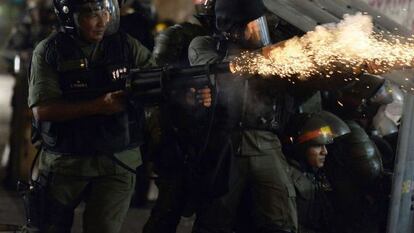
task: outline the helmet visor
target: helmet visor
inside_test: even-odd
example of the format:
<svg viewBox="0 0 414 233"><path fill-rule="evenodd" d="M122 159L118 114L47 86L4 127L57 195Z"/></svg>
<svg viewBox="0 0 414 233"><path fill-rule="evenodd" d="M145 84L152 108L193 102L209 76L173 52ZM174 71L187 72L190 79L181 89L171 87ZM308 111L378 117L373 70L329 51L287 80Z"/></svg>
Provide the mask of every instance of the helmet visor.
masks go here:
<svg viewBox="0 0 414 233"><path fill-rule="evenodd" d="M95 1L87 2L83 4L78 6L75 12L74 17L77 28L81 28L81 20L96 20L102 25L101 30L104 30L104 35L110 35L118 31L120 14L119 8L117 0L103 0L101 1Z"/></svg>
<svg viewBox="0 0 414 233"><path fill-rule="evenodd" d="M270 36L267 21L265 15L254 20L249 22L246 26L245 33L245 40L249 42L249 44L250 44L256 48L260 48L271 44Z"/></svg>

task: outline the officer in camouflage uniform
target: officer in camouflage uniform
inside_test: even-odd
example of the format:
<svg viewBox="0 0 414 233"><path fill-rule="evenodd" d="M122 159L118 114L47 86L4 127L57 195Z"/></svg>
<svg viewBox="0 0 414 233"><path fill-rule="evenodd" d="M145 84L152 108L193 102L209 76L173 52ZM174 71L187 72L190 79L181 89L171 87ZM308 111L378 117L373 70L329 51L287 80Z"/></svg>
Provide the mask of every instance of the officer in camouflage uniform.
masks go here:
<svg viewBox="0 0 414 233"><path fill-rule="evenodd" d="M120 0L120 15L121 13L120 22L120 29L127 33L138 40L147 48L152 51L154 44L154 37L153 32L156 22L153 16L151 16L150 9L145 9L148 8L144 6L140 0Z"/></svg>
<svg viewBox="0 0 414 233"><path fill-rule="evenodd" d="M184 108L179 104L170 102L161 106L161 109L153 112L159 115L158 123L151 127L152 136L153 140L157 138L157 132L161 131L160 142L156 143L155 149L152 158L157 175L156 184L159 190L158 198L151 212L150 217L146 223L143 230L144 233L171 233L175 232L188 200L187 179L188 168L186 163L187 157L195 155L199 149L200 140L203 136L203 120L196 117L202 115L207 110L199 105L192 108ZM172 26L161 32L155 39L154 57L159 65L178 66L189 65L188 56L188 47L192 39L197 36L213 34L214 22L214 0L193 1L196 11L195 17L198 22L194 23L186 22Z"/></svg>
<svg viewBox="0 0 414 233"><path fill-rule="evenodd" d="M29 106L32 110L35 119L34 123L42 143L39 165L41 175L39 181L46 191L45 200L46 206L39 206L45 213L35 225L40 232L70 232L75 209L81 201L85 201L85 211L83 215L83 232L119 233L128 209L136 177L119 165L119 162L134 169L142 163L139 147L142 143L143 110L139 103L127 100L124 91L121 90L128 69L134 67L149 67L155 64L150 52L129 35L118 32L119 13L117 2L108 0L55 0L54 6L63 30L56 33L41 42L36 48L33 55L29 87Z"/></svg>
<svg viewBox="0 0 414 233"><path fill-rule="evenodd" d="M195 14L191 21L173 25L161 32L155 39L155 45L153 53L158 64L163 65L183 66L189 64L188 59L188 47L192 39L196 37L196 36L211 35L215 32L215 25L214 6L215 0L192 0L195 7Z"/></svg>
<svg viewBox="0 0 414 233"><path fill-rule="evenodd" d="M205 201L203 206L197 211L197 219L194 225L193 232L231 232L235 224L236 213L243 193L247 191L251 193L253 222L255 226L254 232L297 232L298 226L295 200L296 194L294 186L289 175L290 168L282 152L281 143L277 134L282 131L288 118L297 108L300 97L295 93L289 93L289 84L281 80L266 80L255 77L236 77L219 77L217 81L216 100L218 104L212 106L214 123L208 147L205 152L198 173L206 172L199 180L201 184L197 187L198 192L210 198ZM197 65L229 60L232 56L240 54L241 49L256 49L263 45L267 38L257 41L248 41L245 30L248 22L256 23L263 19L264 10L259 1L245 1L237 6L225 1L216 1L216 14L218 25L228 40L222 40L207 36L195 38L190 44L189 57L191 65ZM233 15L236 8L239 14Z"/></svg>
<svg viewBox="0 0 414 233"><path fill-rule="evenodd" d="M296 190L296 201L298 212L299 232L304 233L312 233L333 232L334 227L333 220L334 211L331 205L330 195L332 190L322 169L324 165L328 153L326 145L332 143L334 138L350 133L350 130L344 122L334 115L324 111L311 114L300 114L291 120L287 136L291 140L292 144L288 144L285 149L288 156L288 160L292 168L291 174Z"/></svg>

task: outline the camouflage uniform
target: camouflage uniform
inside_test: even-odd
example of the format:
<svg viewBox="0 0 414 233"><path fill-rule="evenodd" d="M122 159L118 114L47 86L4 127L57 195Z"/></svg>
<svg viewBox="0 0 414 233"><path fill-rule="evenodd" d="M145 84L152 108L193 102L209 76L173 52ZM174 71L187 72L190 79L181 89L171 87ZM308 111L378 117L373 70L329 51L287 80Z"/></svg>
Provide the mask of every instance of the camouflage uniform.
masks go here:
<svg viewBox="0 0 414 233"><path fill-rule="evenodd" d="M225 157L230 159L228 191L224 196L214 199L197 212L197 218L192 232L232 232L236 214L242 195L246 190L251 192L254 222L256 226L256 232L297 232L297 216L295 200L296 195L294 187L289 175L289 167L281 149L281 144L275 132L282 128L287 116L295 109L284 84L278 84L257 79L249 80L238 78L227 77L218 80L221 97L217 97L219 102L217 107L215 128L212 133L210 144L218 146L223 149L229 143ZM221 57L217 50L217 42L211 37L196 37L190 45L189 54L190 64L197 65L220 61ZM243 101L237 108L231 108L238 103L231 103L232 100ZM280 113L269 117L268 110ZM222 110L220 101L227 102ZM220 132L226 132L224 137L220 138ZM235 112L245 116L240 119L239 114L234 115ZM231 49L227 49L227 54L232 54ZM211 153L206 153L206 157L214 155ZM231 126L234 122L235 117L236 126ZM221 176L217 179L226 179ZM274 126L273 130L268 129Z"/></svg>
<svg viewBox="0 0 414 233"><path fill-rule="evenodd" d="M86 203L83 221L83 232L119 232L128 209L130 200L134 189L135 176L124 169L108 156L104 154L81 154L69 156L57 153L51 153L43 149L40 155L39 167L41 174L46 176L46 188L49 202L47 208L45 219L47 227L47 232L70 232L75 208L83 199ZM29 107L33 107L62 98L62 92L59 82L59 75L51 64L47 63L45 58L47 51L46 46L50 37L38 45L35 50L33 56L31 74L29 86ZM127 45L133 59L132 64L138 67L149 67L155 64L150 52L137 41L127 35ZM125 164L133 168L142 164L139 146L113 154L115 157ZM95 58L102 56L105 49L99 44L90 44L77 40L75 42L84 54L91 55L96 47ZM93 59L89 55L87 59Z"/></svg>

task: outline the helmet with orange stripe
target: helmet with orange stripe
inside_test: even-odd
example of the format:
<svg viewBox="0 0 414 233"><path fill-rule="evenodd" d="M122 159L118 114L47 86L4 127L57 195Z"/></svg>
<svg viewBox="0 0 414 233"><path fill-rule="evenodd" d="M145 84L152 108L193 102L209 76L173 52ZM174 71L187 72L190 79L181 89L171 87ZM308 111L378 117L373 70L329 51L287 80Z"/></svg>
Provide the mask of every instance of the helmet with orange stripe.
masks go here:
<svg viewBox="0 0 414 233"><path fill-rule="evenodd" d="M288 154L294 159L313 168L320 168L324 166L325 160L328 153L327 149L325 146L332 143L335 138L350 134L350 128L337 116L329 112L322 111L317 113L303 113L295 116L293 120L290 124L290 130L286 133L290 136L291 146L291 151L287 150Z"/></svg>
<svg viewBox="0 0 414 233"><path fill-rule="evenodd" d="M291 125L294 125L294 130L291 139L293 143L293 154L291 154L292 158L301 164L303 169L309 168L313 168L309 170L312 170L324 167L326 157L328 153L327 149L325 145L332 143L334 138L334 134L328 122L323 119L320 114L314 114L301 114L296 117L295 122Z"/></svg>
<svg viewBox="0 0 414 233"><path fill-rule="evenodd" d="M299 145L324 145L329 144L333 142L334 135L331 128L327 122L319 115L315 114L304 114L298 119L303 122L298 122L298 125L302 125L298 130L295 135L293 139L294 144Z"/></svg>

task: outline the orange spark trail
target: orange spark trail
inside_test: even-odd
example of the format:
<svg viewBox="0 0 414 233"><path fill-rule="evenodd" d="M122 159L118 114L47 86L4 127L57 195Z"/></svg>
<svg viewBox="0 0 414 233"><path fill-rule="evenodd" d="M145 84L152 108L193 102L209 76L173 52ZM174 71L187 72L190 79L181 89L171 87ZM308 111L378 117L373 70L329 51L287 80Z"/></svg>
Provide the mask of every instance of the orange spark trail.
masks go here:
<svg viewBox="0 0 414 233"><path fill-rule="evenodd" d="M296 77L300 79L307 79L313 76L322 76L329 78L337 73L342 73L345 68L351 69L364 68L365 64L370 63L377 65L377 69L372 71L376 73L383 73L398 67L411 66L414 59L414 39L383 33L375 33L371 16L358 13L355 15L345 15L343 20L337 24L331 24L316 27L314 31L311 31L301 37L295 37L281 43L262 49L263 53L251 52L245 52L232 61L232 68L233 72L238 73L261 74L259 75L270 76L275 75L282 78L287 78Z"/></svg>

